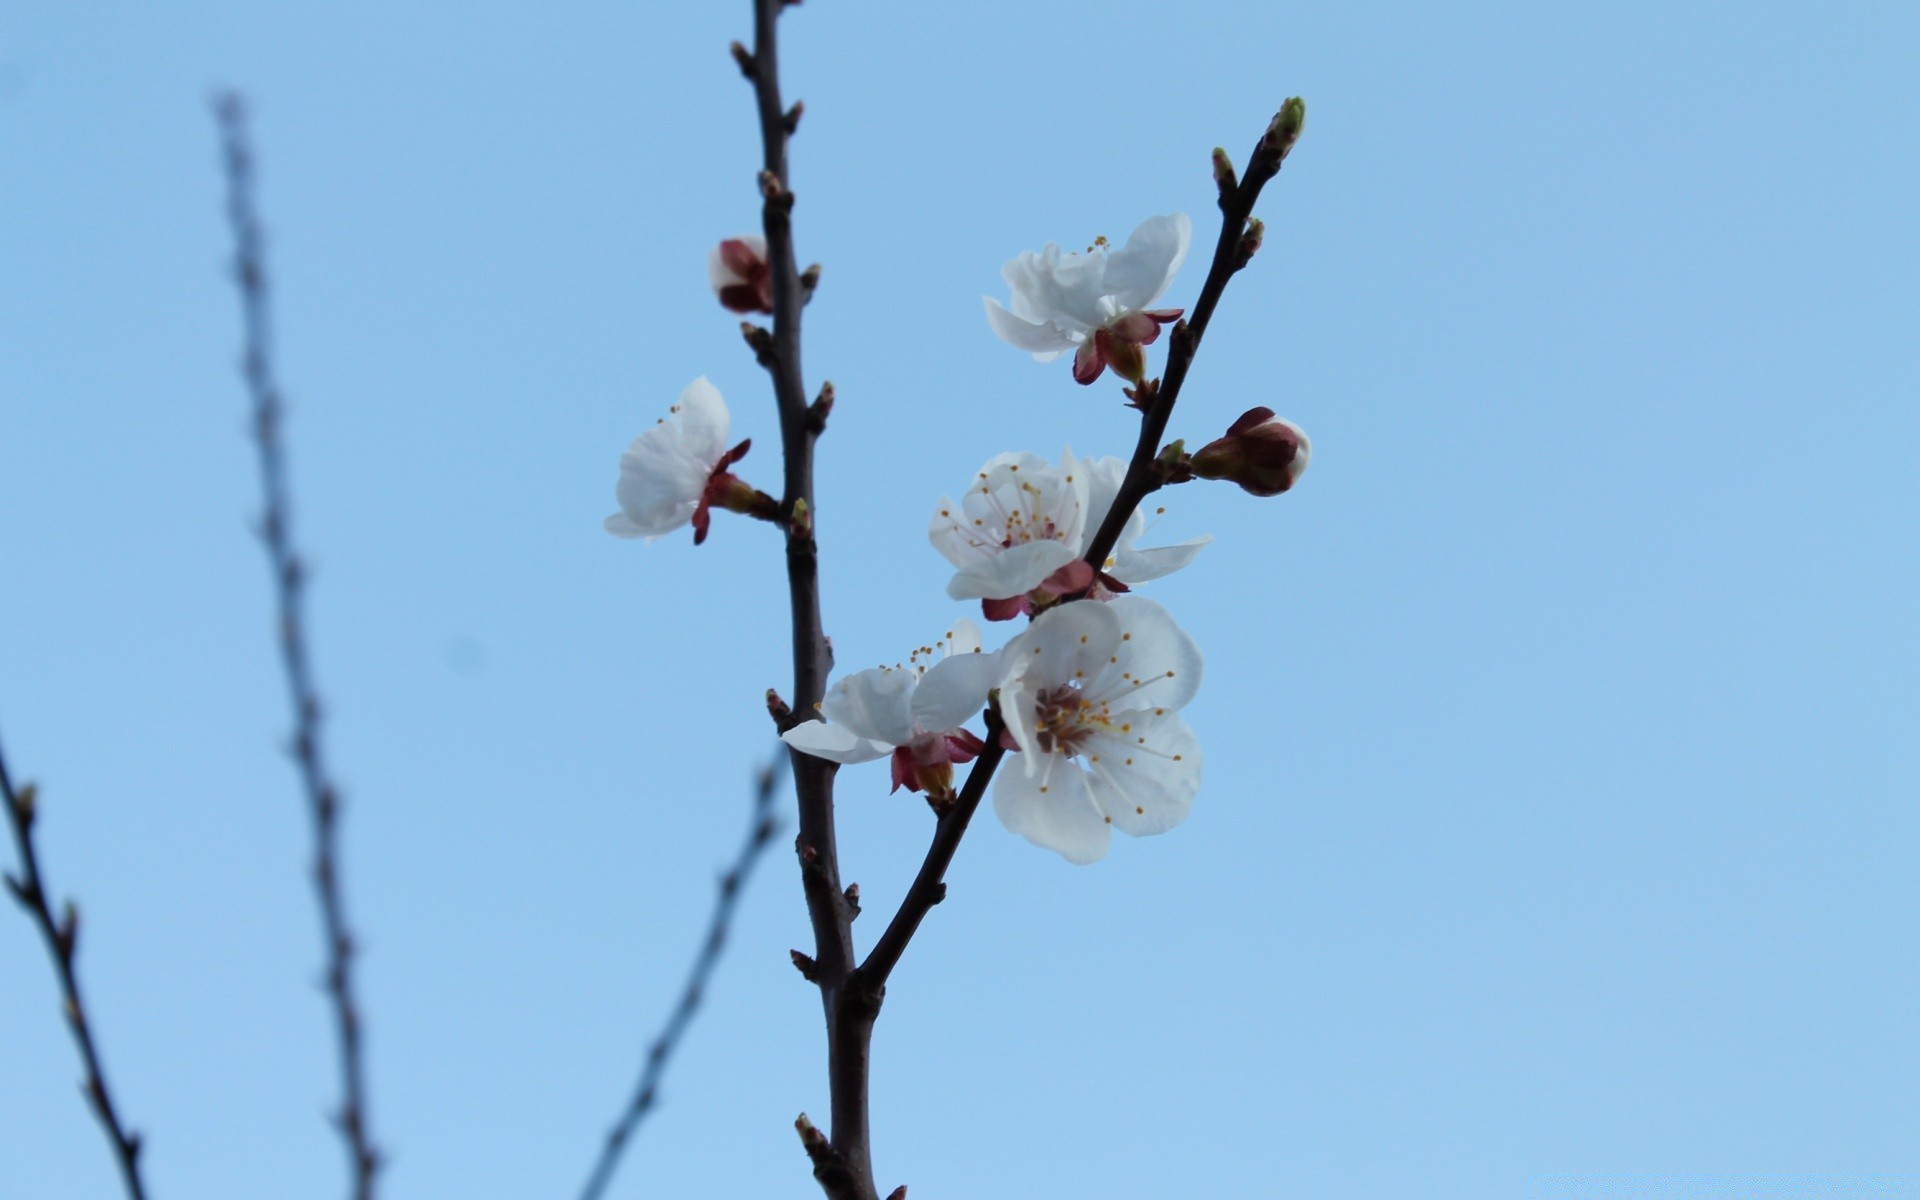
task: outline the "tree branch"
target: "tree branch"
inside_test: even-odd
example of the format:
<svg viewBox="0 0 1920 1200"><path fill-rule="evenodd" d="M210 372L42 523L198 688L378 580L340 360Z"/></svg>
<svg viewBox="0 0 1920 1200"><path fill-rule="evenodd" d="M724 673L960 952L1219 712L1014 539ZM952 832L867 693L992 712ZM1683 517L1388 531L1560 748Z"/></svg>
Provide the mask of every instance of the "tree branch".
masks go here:
<svg viewBox="0 0 1920 1200"><path fill-rule="evenodd" d="M131 1200L144 1200L146 1193L139 1166L141 1137L123 1124L105 1078L75 968L79 919L77 908L69 901L57 921L51 909L48 889L40 870L32 832L35 818L35 789L29 782L16 792L0 753L0 789L21 861L21 876L6 875L8 888L40 929L61 987L64 1014L87 1073L82 1087L113 1149L126 1191Z"/></svg>
<svg viewBox="0 0 1920 1200"><path fill-rule="evenodd" d="M790 222L794 199L788 172L787 147L798 121L790 121L781 94L778 65L778 19L791 0L753 0L754 34L752 50L733 54L754 89L762 143L762 218L772 282L774 316L771 347L758 355L771 376L780 418L785 470L783 508L788 520L787 559L794 681L792 709L808 715L823 698L832 660L820 614L813 478L813 446L825 423L808 410L801 360L801 320L809 291L797 267ZM834 1200L877 1200L872 1182L867 1111L867 1037L847 1015L846 988L856 962L850 926L856 911L841 889L833 803L834 764L791 751L799 821L796 847L815 945L811 977L820 990L828 1030L831 1130L818 1150L809 1142L816 1178Z"/></svg>
<svg viewBox="0 0 1920 1200"><path fill-rule="evenodd" d="M734 861L718 884L718 896L701 946L678 1002L664 1027L650 1045L640 1077L627 1108L612 1130L581 1196L582 1200L600 1200L634 1132L657 1102L659 1086L671 1058L699 1009L711 976L724 950L734 911L756 863L773 838L778 822L772 809L777 787L776 765L771 762L758 773L749 832Z"/></svg>
<svg viewBox="0 0 1920 1200"><path fill-rule="evenodd" d="M354 940L349 928L339 876L338 821L341 800L325 766L321 736L321 712L305 638L303 592L307 572L292 542L289 489L281 429L284 411L271 367L269 306L262 234L253 199L253 158L248 139L246 102L235 92L218 97L214 110L221 134L229 220L235 240L234 271L241 299L245 344L242 372L252 404L252 430L258 450L264 499L261 533L276 590L279 644L294 714L293 751L313 822L314 843L313 875L327 952L325 987L331 999L344 1093L337 1124L348 1154L351 1194L355 1200L372 1200L380 1159L369 1128L361 1023L353 985Z"/></svg>
<svg viewBox="0 0 1920 1200"><path fill-rule="evenodd" d="M1190 317L1173 327L1164 379L1143 385L1137 392L1143 416L1138 442L1121 485L1083 560L1099 572L1139 503L1163 484L1156 462L1172 412L1208 324L1231 278L1245 266L1259 246L1264 228L1251 216L1263 186L1276 175L1299 135L1304 118L1304 105L1295 97L1286 102L1256 146L1245 173L1237 182L1223 152L1215 150L1215 173L1220 189L1219 205L1223 218L1211 266Z"/></svg>
<svg viewBox="0 0 1920 1200"><path fill-rule="evenodd" d="M856 973L856 988L873 994L875 1011L888 979L928 911L946 898L944 876L994 773L1006 752L1001 736L1004 726L996 705L985 710L985 747L974 763L957 798L939 817L931 846L897 912Z"/></svg>

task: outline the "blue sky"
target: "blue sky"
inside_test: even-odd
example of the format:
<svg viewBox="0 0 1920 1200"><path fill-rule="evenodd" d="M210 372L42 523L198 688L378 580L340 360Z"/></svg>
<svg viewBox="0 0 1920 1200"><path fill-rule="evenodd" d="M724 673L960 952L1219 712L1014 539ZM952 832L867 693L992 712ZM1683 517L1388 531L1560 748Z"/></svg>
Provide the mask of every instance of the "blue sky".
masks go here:
<svg viewBox="0 0 1920 1200"><path fill-rule="evenodd" d="M812 1L785 19L785 84L808 108L793 154L800 255L826 269L808 318L807 375L840 393L819 465L826 619L844 665L895 660L958 614L923 529L932 504L1000 450L1125 454L1135 427L1111 385L1084 389L993 339L979 309L1011 255L1185 210L1212 236L1211 147L1241 160L1282 98L1308 98L1308 133L1263 203L1268 244L1218 314L1172 432L1202 439L1262 403L1314 435L1312 470L1278 501L1205 485L1173 492L1161 534L1218 538L1194 567L1152 588L1210 656L1191 720L1206 749L1207 783L1187 824L1077 869L981 820L892 986L876 1040L876 1170L918 1196L1521 1196L1534 1176L1607 1171L1920 1172L1917 683L1920 180L1911 149L1920 17L1903 5L974 4L963 7ZM688 6L15 5L0 13L1 734L14 773L40 781L47 871L86 911L81 964L122 1105L144 1132L158 1196L337 1196L341 1155L321 1116L336 1096L313 913L260 552L208 93L230 83L254 97L301 540L317 565L311 625L347 808L348 899L362 936L376 1120L393 1197L574 1195L673 996L771 740L759 694L786 683L779 544L766 528L726 519L706 546L619 543L603 534L620 449L701 373L729 396L754 481L777 477L770 393L703 279L706 246L756 222L753 108L725 48L748 31L746 2ZM809 937L791 858L776 850L745 902L732 952L615 1195L814 1195L789 1122L827 1107L817 1001L786 960ZM118 1196L31 926L0 920L0 1192L33 1200ZM917 866L931 819L872 767L842 773L844 865L877 925ZM1197 261L1168 297L1191 304Z"/></svg>

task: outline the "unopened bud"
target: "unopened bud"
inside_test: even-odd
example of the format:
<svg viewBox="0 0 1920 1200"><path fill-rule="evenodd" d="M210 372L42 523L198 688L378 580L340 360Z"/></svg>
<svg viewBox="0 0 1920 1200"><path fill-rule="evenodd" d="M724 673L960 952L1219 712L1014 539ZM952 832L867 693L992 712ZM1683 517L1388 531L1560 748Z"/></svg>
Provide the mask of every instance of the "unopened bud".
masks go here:
<svg viewBox="0 0 1920 1200"><path fill-rule="evenodd" d="M1306 111L1304 101L1296 96L1285 101L1280 111L1275 115L1263 140L1262 148L1279 159L1284 159L1302 134Z"/></svg>
<svg viewBox="0 0 1920 1200"><path fill-rule="evenodd" d="M1310 439L1297 425L1275 415L1271 409L1258 406L1242 415L1220 439L1213 441L1192 456L1192 473L1199 478L1228 480L1257 496L1273 496L1289 490L1305 470L1310 458Z"/></svg>
<svg viewBox="0 0 1920 1200"><path fill-rule="evenodd" d="M730 44L730 51L739 68L744 76L749 79L757 79L757 62L752 54L743 43L736 40Z"/></svg>
<svg viewBox="0 0 1920 1200"><path fill-rule="evenodd" d="M722 241L709 252L709 280L717 298L728 310L739 314L773 312L772 283L766 240L761 235L750 234Z"/></svg>
<svg viewBox="0 0 1920 1200"><path fill-rule="evenodd" d="M17 790L14 797L14 808L20 823L24 827L31 828L35 818L37 793L36 785L31 782L25 782Z"/></svg>
<svg viewBox="0 0 1920 1200"><path fill-rule="evenodd" d="M1212 166L1214 178L1222 198L1237 189L1238 183L1237 175L1227 152L1222 147L1215 147L1212 152Z"/></svg>

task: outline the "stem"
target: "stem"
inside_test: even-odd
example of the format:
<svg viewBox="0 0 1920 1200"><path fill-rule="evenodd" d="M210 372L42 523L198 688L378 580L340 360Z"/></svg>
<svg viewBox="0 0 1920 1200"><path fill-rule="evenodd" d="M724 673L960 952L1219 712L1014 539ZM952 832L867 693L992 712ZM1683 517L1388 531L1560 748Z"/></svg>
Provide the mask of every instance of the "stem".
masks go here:
<svg viewBox="0 0 1920 1200"><path fill-rule="evenodd" d="M69 902L62 919L57 921L49 905L49 890L40 871L32 833L34 810L33 788L29 783L17 794L7 771L4 755L0 753L0 800L4 801L22 864L22 877L7 876L7 886L39 927L61 986L64 1014L86 1070L84 1091L113 1149L127 1195L133 1200L144 1200L146 1193L139 1169L140 1136L124 1126L105 1078L75 969L78 915Z"/></svg>
<svg viewBox="0 0 1920 1200"><path fill-rule="evenodd" d="M235 240L235 275L241 298L245 344L242 372L252 404L252 428L259 455L264 502L261 533L276 591L279 645L294 715L293 753L311 814L314 839L313 876L327 954L325 988L331 1000L344 1094L337 1124L349 1158L350 1193L354 1200L371 1200L380 1159L369 1129L361 1024L352 975L355 950L339 879L339 792L330 779L322 753L321 712L304 632L305 569L292 541L290 495L281 430L284 412L270 361L270 320L263 242L252 194L253 159L247 135L245 102L237 93L226 93L216 101L228 193L227 212Z"/></svg>
<svg viewBox="0 0 1920 1200"><path fill-rule="evenodd" d="M749 832L732 865L719 881L718 895L700 951L669 1020L648 1049L645 1064L627 1109L608 1135L606 1144L581 1195L582 1200L596 1200L604 1194L625 1148L640 1123L656 1104L659 1086L667 1066L697 1012L711 976L724 949L735 908L757 861L771 841L779 823L771 811L778 781L774 763L769 763L758 775Z"/></svg>
<svg viewBox="0 0 1920 1200"><path fill-rule="evenodd" d="M999 763L1007 751L1000 738L1004 727L997 705L987 709L985 747L972 768L955 802L939 818L931 847L897 912L858 970L856 980L863 990L883 994L886 982L926 914L946 897L944 875Z"/></svg>
<svg viewBox="0 0 1920 1200"><path fill-rule="evenodd" d="M774 315L771 347L760 357L771 376L780 418L785 474L782 508L788 519L787 557L794 679L793 710L804 717L823 699L832 660L820 617L812 455L821 424L809 415L801 363L801 317L807 299L793 249L787 146L791 131L779 86L777 24L787 0L753 0L754 40L751 51L735 54L754 86L763 149L762 218L772 282ZM820 990L828 1034L831 1128L823 1147L809 1144L817 1179L833 1200L877 1200L872 1178L868 1120L868 1057L871 1016L862 1021L848 987L856 963L850 924L856 911L843 894L839 871L833 800L834 763L791 751L799 820L796 847L815 945L811 975Z"/></svg>
<svg viewBox="0 0 1920 1200"><path fill-rule="evenodd" d="M1265 183L1276 175L1293 142L1275 136L1281 119L1278 115L1254 150L1244 176L1233 186L1222 188L1219 203L1223 218L1210 269L1190 317L1177 323L1172 330L1166 372L1143 405L1142 425L1134 453L1114 501L1083 559L1098 572L1104 565L1132 513L1145 498L1164 484L1155 467L1161 444L1181 390L1209 322L1231 278L1246 265L1258 243L1246 241L1253 208Z"/></svg>

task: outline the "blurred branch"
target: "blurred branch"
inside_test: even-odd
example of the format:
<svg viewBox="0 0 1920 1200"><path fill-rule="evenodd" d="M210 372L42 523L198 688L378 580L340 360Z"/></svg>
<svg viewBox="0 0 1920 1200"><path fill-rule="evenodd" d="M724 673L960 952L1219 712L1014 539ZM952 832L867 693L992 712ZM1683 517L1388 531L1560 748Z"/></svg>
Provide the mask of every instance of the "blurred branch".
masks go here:
<svg viewBox="0 0 1920 1200"><path fill-rule="evenodd" d="M659 1086L672 1057L698 1011L710 979L722 955L738 901L760 856L771 842L778 825L772 808L778 781L776 757L757 774L749 831L734 861L719 881L717 899L708 923L706 935L672 1015L648 1049L643 1069L628 1107L608 1135L605 1146L581 1195L582 1200L596 1200L603 1195L632 1135L657 1102Z"/></svg>
<svg viewBox="0 0 1920 1200"><path fill-rule="evenodd" d="M6 875L7 887L39 927L61 985L64 1015L81 1055L86 1073L83 1090L111 1144L130 1200L144 1200L146 1193L139 1169L140 1135L125 1128L108 1087L75 970L79 917L76 907L68 901L57 921L50 907L49 890L40 871L33 836L36 791L30 782L16 792L0 753L0 790L22 863L22 876Z"/></svg>
<svg viewBox="0 0 1920 1200"><path fill-rule="evenodd" d="M349 927L339 878L338 823L341 799L326 770L321 741L322 710L314 685L303 625L305 568L293 545L287 470L281 432L284 410L271 367L269 306L263 239L253 197L253 157L248 138L246 105L242 97L229 91L215 101L227 189L227 213L235 241L234 273L241 299L245 344L242 372L252 404L252 430L259 454L264 503L261 531L277 595L278 637L294 714L293 753L308 802L314 833L313 878L322 920L327 956L325 986L332 1004L344 1094L337 1125L348 1152L352 1196L357 1200L371 1200L380 1160L369 1130L361 1024L353 984L354 941Z"/></svg>

